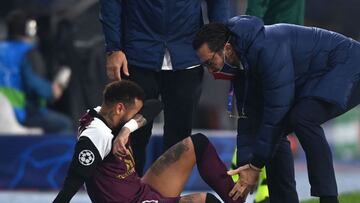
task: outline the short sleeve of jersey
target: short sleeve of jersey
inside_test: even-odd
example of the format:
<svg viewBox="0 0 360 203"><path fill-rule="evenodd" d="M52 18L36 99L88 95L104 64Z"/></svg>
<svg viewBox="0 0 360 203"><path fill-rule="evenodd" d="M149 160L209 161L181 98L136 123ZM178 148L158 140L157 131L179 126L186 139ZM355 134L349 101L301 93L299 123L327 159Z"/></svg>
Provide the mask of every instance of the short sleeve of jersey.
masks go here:
<svg viewBox="0 0 360 203"><path fill-rule="evenodd" d="M103 159L110 153L112 145L112 141L113 137L114 137L110 128L98 118L94 118L94 119L86 129L80 134L79 139L82 137L86 137L89 138L94 145L98 151L101 157L101 159Z"/></svg>

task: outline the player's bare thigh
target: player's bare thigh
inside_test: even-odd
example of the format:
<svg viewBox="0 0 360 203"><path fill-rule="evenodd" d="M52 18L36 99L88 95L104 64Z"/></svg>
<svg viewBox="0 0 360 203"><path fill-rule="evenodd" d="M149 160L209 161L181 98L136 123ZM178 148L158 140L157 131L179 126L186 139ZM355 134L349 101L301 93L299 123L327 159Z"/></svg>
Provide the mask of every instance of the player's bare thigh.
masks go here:
<svg viewBox="0 0 360 203"><path fill-rule="evenodd" d="M196 160L192 141L190 137L186 138L169 149L161 156L156 160L150 168L145 174L142 179L144 182L148 184L156 190L162 195L166 197L174 197L179 196L183 189L185 184L190 176L192 169L195 164Z"/></svg>

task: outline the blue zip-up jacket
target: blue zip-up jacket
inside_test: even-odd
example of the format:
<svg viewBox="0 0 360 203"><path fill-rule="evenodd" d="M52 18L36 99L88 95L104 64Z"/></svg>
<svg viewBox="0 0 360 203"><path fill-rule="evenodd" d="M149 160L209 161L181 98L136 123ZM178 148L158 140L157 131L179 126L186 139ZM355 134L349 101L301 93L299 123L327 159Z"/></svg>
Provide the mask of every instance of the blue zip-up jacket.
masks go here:
<svg viewBox="0 0 360 203"><path fill-rule="evenodd" d="M318 28L284 24L279 24L264 26L262 20L256 17L248 16L237 16L228 21L227 26L232 33L231 43L234 47L243 65L245 70L239 74L233 82L237 101L237 106L240 113L244 112L247 118L238 120L238 164L243 165L250 162L259 167L263 166L271 157L285 127L283 122L286 115L294 103L302 98L311 97L332 103L343 109L347 108L349 96L352 92L352 88L360 79L360 43L337 33Z"/></svg>
<svg viewBox="0 0 360 203"><path fill-rule="evenodd" d="M163 62L165 48L169 49L172 65L174 70L181 70L201 63L192 47L192 41L195 34L199 28L203 25L203 21L201 7L201 0L100 0L100 20L102 23L105 39L107 52L118 50L123 50L126 55L129 64L136 67L154 70L160 70ZM209 21L226 22L228 19L228 0L206 0L208 9Z"/></svg>

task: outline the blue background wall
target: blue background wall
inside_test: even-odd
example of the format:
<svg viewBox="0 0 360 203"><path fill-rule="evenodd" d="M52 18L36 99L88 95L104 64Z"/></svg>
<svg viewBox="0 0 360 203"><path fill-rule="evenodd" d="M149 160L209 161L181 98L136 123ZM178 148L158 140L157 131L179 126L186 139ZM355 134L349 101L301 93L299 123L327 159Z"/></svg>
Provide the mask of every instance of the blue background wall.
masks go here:
<svg viewBox="0 0 360 203"><path fill-rule="evenodd" d="M0 189L15 189L38 190L48 190L59 189L63 181L66 174L68 165L71 160L76 139L72 136L65 136L46 135L42 136L27 136L23 137L15 136L0 136L0 153L2 156L0 159ZM222 160L229 166L235 146L235 137L211 136L210 139L215 146ZM147 148L147 158L146 169L162 153L162 136L153 136ZM208 190L207 186L201 179L196 169L195 169L184 190Z"/></svg>

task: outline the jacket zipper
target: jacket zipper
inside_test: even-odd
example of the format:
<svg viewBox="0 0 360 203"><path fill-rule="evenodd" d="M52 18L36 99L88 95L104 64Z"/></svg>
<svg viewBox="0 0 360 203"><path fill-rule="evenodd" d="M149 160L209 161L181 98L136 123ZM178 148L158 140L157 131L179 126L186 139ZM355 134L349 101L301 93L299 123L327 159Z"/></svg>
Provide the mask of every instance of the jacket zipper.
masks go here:
<svg viewBox="0 0 360 203"><path fill-rule="evenodd" d="M244 69L245 79L244 91L244 95L242 103L241 112L240 111L241 115L239 117L243 119L247 119L248 117L245 112L245 103L247 98L248 90L248 65L246 61L245 60L243 65ZM242 59L241 61L243 61Z"/></svg>

